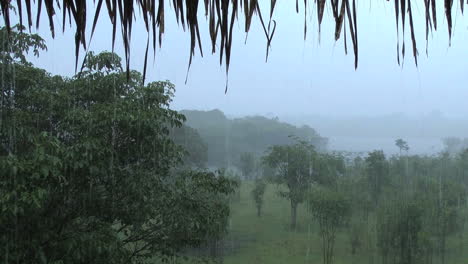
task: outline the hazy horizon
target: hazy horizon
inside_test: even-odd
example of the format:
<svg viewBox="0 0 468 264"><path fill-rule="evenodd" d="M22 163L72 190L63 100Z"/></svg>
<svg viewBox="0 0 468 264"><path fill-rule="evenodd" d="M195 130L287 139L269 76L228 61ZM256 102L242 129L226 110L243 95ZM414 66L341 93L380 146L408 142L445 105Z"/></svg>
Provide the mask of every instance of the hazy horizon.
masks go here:
<svg viewBox="0 0 468 264"><path fill-rule="evenodd" d="M439 15L439 30L429 35L429 57L425 53L425 42L424 7L415 5L413 12L419 56L417 69L409 47L401 67L397 63L396 53L397 35L395 24L393 4L385 2L360 1L357 7L362 19L358 22L359 38L359 67L354 71L354 58L351 50L345 56L343 40L334 41L330 14L325 13L319 41L316 18L308 20L307 40L303 39L304 17L284 1L278 1L274 17L278 22L268 60L265 64L266 41L258 21L254 20L246 44L242 26L242 18L236 23L229 76L225 75L225 67L219 65L219 56L209 54L210 42L204 29L205 19L200 19L204 59L197 52L187 76L189 48L189 38L176 23L175 19L168 19L162 47L157 49L155 57L150 54L147 77L149 81L168 79L176 85L175 97L171 105L175 110L189 109L204 110L220 109L228 116L237 117L258 115L277 118L298 125L307 124L326 137L379 137L390 138L403 137L438 138L468 135L468 127L463 122L468 119L468 109L465 102L468 97L468 90L465 86L468 63L464 43L468 43L466 16L461 16L458 11L454 15L452 46L449 45L445 18ZM52 40L43 17L42 27L37 31L46 39L49 50L33 61L37 66L46 68L54 74L73 75L75 62L73 41L73 32L69 30ZM133 31L131 67L139 71L143 69L144 48L141 40L147 40L142 20L136 20ZM97 52L110 49L110 22L106 19L101 19L89 49ZM122 57L123 49L118 35L115 50ZM404 38L407 46L412 46L408 30ZM438 6L439 14L443 14L443 6L439 1ZM313 4L308 13L316 11ZM85 51L81 51L79 64ZM226 81L229 89L225 95ZM89 20L93 14L88 12Z"/></svg>
<svg viewBox="0 0 468 264"><path fill-rule="evenodd" d="M278 118L279 122L287 123L299 127L306 125L312 128L320 135L329 139L328 149L331 151L368 152L375 150L382 150L389 155L399 154L399 150L395 145L395 140L401 138L408 142L410 149L408 153L414 155L434 155L444 150L443 139L452 137L464 139L468 133L468 124L461 120L444 117L440 112L435 112L430 115L418 117L411 117L404 114L397 114L368 117L364 116L344 117L306 116L286 116L254 114L255 115L232 115L223 112L226 117L230 119L244 118L261 116L272 119ZM189 109L182 109L185 111L211 111L220 109L201 110Z"/></svg>

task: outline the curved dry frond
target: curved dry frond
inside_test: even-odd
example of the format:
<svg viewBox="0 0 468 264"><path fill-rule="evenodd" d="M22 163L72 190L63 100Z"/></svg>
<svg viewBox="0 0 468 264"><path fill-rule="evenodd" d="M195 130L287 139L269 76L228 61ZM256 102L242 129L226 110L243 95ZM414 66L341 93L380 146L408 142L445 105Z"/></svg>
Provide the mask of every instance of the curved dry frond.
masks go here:
<svg viewBox="0 0 468 264"><path fill-rule="evenodd" d="M208 20L208 29L212 46L212 53L216 53L217 41L220 41L219 52L220 65L224 63L228 74L230 62L233 37L233 24L239 14L244 15L245 25L244 30L248 34L254 15L259 18L267 40L266 53L268 59L268 51L271 45L277 22L272 19L277 0L261 1L261 4L270 4L270 15L268 21L264 21L261 13L260 0L173 0L171 5L177 21L190 35L190 49L189 68L198 45L200 54L203 54L198 18L198 11L199 5L204 5L205 14ZM94 0L96 8L92 24L91 39L93 35L103 5L113 26L112 35L112 48L115 44L117 24L121 27L127 70L130 64L130 45L133 22L139 10L149 36L148 37L144 68L146 72L147 53L151 38L154 51L158 38L160 46L165 29L165 0ZM42 9L45 8L51 33L55 36L55 23L52 17L58 13L62 13L63 31L67 22L76 26L75 39L75 49L76 63L81 48L86 49L87 40L85 35L87 24L86 18L87 6L87 0L38 0L36 4L38 10L33 15L32 0L0 0L1 13L7 28L11 28L10 17L11 6L15 4L18 10L20 24L23 25L23 9L26 9L27 26L31 29L34 25L38 27ZM355 59L355 67L358 67L358 44L356 0L314 0L316 5L319 32L325 9L331 6L335 24L335 40L339 40L344 31L345 53L347 48L346 41L348 32L351 38ZM405 28L408 12L408 17L414 56L416 65L418 53L413 20L411 0L386 0L394 2L397 33L397 60L400 64L400 54L405 55ZM425 8L426 36L426 53L429 31L437 30L436 7L436 0L423 0ZM453 0L444 0L445 16L447 21L450 40L452 32L452 12ZM306 11L309 0L303 0L304 16L307 17ZM299 13L299 1L290 1ZM459 8L463 12L466 1L460 0ZM304 38L306 37L307 22L305 18L304 27ZM402 46L400 51L400 27L402 34Z"/></svg>

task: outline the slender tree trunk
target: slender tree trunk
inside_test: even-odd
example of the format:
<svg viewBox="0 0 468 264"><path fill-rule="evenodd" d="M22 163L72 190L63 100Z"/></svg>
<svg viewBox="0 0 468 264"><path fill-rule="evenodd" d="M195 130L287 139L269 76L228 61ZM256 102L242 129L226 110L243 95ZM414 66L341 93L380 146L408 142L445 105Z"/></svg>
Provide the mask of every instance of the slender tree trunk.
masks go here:
<svg viewBox="0 0 468 264"><path fill-rule="evenodd" d="M441 247L441 264L445 264L445 256L446 242L446 238L445 231L443 235L442 234Z"/></svg>
<svg viewBox="0 0 468 264"><path fill-rule="evenodd" d="M224 263L224 259L225 249L224 240L222 239L220 240L218 240L216 244L217 244L217 263L221 264Z"/></svg>
<svg viewBox="0 0 468 264"><path fill-rule="evenodd" d="M461 253L465 252L464 251L464 243L465 219L463 219L461 223L460 230L458 233L459 238L460 248L459 248ZM458 201L457 209L460 213L462 209L461 199L459 196Z"/></svg>
<svg viewBox="0 0 468 264"><path fill-rule="evenodd" d="M291 200L291 229L295 231L296 229L297 212L297 202Z"/></svg>
<svg viewBox="0 0 468 264"><path fill-rule="evenodd" d="M210 249L210 257L214 260L216 260L217 254L217 241L213 239L209 242L210 246L209 245Z"/></svg>
<svg viewBox="0 0 468 264"><path fill-rule="evenodd" d="M257 216L260 217L261 217L261 207L259 206L257 206Z"/></svg>

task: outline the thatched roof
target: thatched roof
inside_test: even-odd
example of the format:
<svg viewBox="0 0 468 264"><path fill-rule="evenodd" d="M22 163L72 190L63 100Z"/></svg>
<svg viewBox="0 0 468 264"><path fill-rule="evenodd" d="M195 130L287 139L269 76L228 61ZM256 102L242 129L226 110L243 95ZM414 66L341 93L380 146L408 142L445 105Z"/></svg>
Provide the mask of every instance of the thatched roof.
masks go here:
<svg viewBox="0 0 468 264"><path fill-rule="evenodd" d="M86 49L87 38L85 34L87 26L92 25L91 36L95 29L99 17L106 13L113 25L112 44L114 47L117 23L121 26L123 43L128 70L130 51L130 42L134 18L137 13L141 13L148 35L148 40L146 45L145 72L149 46L156 50L157 42L161 45L162 37L165 31L165 15L167 11L166 5L169 5L178 22L190 36L190 63L197 47L203 55L198 19L198 10L202 7L209 22L208 24L213 53L219 53L221 65L224 61L228 73L230 61L234 21L240 16L245 16L245 33L249 32L252 20L256 17L260 20L267 42L267 53L275 32L276 22L273 18L276 0L220 0L169 0L169 4L166 0L94 0L96 8L92 24L86 22L87 0L37 0L37 10L32 10L32 0L0 0L2 14L6 27L10 27L11 5L14 3L20 16L20 24L26 23L28 27L38 26L42 8L49 19L51 34L55 35L56 27L61 26L64 31L66 22L76 25L75 43L77 60L81 46ZM311 0L298 1L288 0L297 12L303 10L306 17L307 5L316 5L319 31L325 8L331 8L335 24L335 40L339 40L343 36L346 51L350 38L355 60L355 67L358 67L358 35L356 5L356 0ZM409 24L412 44L412 52L417 66L418 53L414 31L412 8L411 0L392 0L394 4L397 35L401 29L404 35L405 25ZM430 31L437 29L436 6L436 0L423 0L425 8L426 42ZM437 0L444 1L445 13L450 39L452 32L452 12L453 0ZM400 52L403 57L405 53L405 43L403 37L400 50L400 43L398 39L398 63L400 63ZM63 25L55 25L52 17L56 14L61 14L63 18ZM269 15L262 16L260 5L270 5ZM460 0L459 7L463 13L465 1ZM216 50L216 42L220 42L220 50ZM306 33L307 21L305 19L304 34ZM27 15L23 18L23 9Z"/></svg>

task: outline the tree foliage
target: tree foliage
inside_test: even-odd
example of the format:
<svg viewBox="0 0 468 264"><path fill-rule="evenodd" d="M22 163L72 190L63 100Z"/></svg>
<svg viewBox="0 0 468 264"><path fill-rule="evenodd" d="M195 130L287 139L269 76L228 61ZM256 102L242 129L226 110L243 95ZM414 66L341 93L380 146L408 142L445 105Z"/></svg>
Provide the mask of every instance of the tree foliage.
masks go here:
<svg viewBox="0 0 468 264"><path fill-rule="evenodd" d="M367 226L367 236L368 250L372 250L372 243L376 246L383 263L432 263L437 256L439 263L444 263L448 239L455 234L463 234L465 220L466 196L466 187L463 183L463 170L458 169L463 163L462 153L457 157L452 157L445 153L430 157L424 156L406 156L403 164L401 157L396 156L388 159L378 151L370 152L365 166L351 166L353 179L351 186L352 192L345 191L354 203L353 222L358 222L364 219ZM373 211L358 205L365 194L371 198ZM375 182L375 177L370 175L382 177L378 185L368 184ZM373 195L376 185L380 191L377 196ZM365 176L366 181L360 180L359 171ZM401 172L404 165L406 173ZM371 197L378 197L376 201Z"/></svg>
<svg viewBox="0 0 468 264"><path fill-rule="evenodd" d="M403 199L392 199L385 202L389 203L379 208L378 221L378 246L384 263L389 262L389 259L395 259L394 263L424 263L423 252L427 245L424 245L423 234L423 211L424 209L419 201L414 199L407 200Z"/></svg>
<svg viewBox="0 0 468 264"><path fill-rule="evenodd" d="M264 200L264 195L266 187L266 183L264 179L259 178L255 180L255 185L253 190L252 191L252 195L257 211L257 216L260 217L261 217Z"/></svg>
<svg viewBox="0 0 468 264"><path fill-rule="evenodd" d="M322 241L323 264L329 264L333 263L334 252L334 248L337 230L348 222L351 207L347 199L340 193L321 187L313 189L308 200L309 206L309 210L319 227L319 231Z"/></svg>
<svg viewBox="0 0 468 264"><path fill-rule="evenodd" d="M383 190L384 185L388 183L388 173L389 167L383 151L374 151L369 153L365 160L366 164L366 171L367 179L369 186L370 194L373 201L377 204Z"/></svg>
<svg viewBox="0 0 468 264"><path fill-rule="evenodd" d="M35 68L10 51L25 52L29 46L34 50L42 47L42 40L37 36L18 33L19 40L11 41L8 45L25 44L2 50L2 78L0 140L0 252L4 261L22 263L134 263L149 257L174 255L187 246L196 246L224 234L229 213L227 197L233 190L234 183L221 175L203 171L179 171L183 156L182 148L172 141L169 134L171 129L182 125L185 117L169 107L174 90L174 85L167 81L142 84L142 74L131 70L129 80L121 67L120 58L113 53L89 54L80 75L72 78L53 76L41 69Z"/></svg>
<svg viewBox="0 0 468 264"><path fill-rule="evenodd" d="M313 160L315 153L314 147L305 141L299 140L296 139L296 143L291 145L275 145L271 147L264 158L264 162L270 167L275 169L274 175L269 178L274 183L280 185L285 185L287 189L286 191L280 191L279 194L291 202L291 226L294 230L296 226L297 206L305 200L306 194L312 182L316 179L314 171L312 167Z"/></svg>
<svg viewBox="0 0 468 264"><path fill-rule="evenodd" d="M207 164L208 158L208 148L206 144L196 129L194 129L186 125L182 125L181 127L177 127L172 130L171 135L175 143L183 147L185 151L183 160L185 165L200 168L205 168Z"/></svg>
<svg viewBox="0 0 468 264"><path fill-rule="evenodd" d="M401 156L401 152L404 151L408 151L409 149L408 143L402 139L400 138L395 141L395 145L399 148L400 154Z"/></svg>

